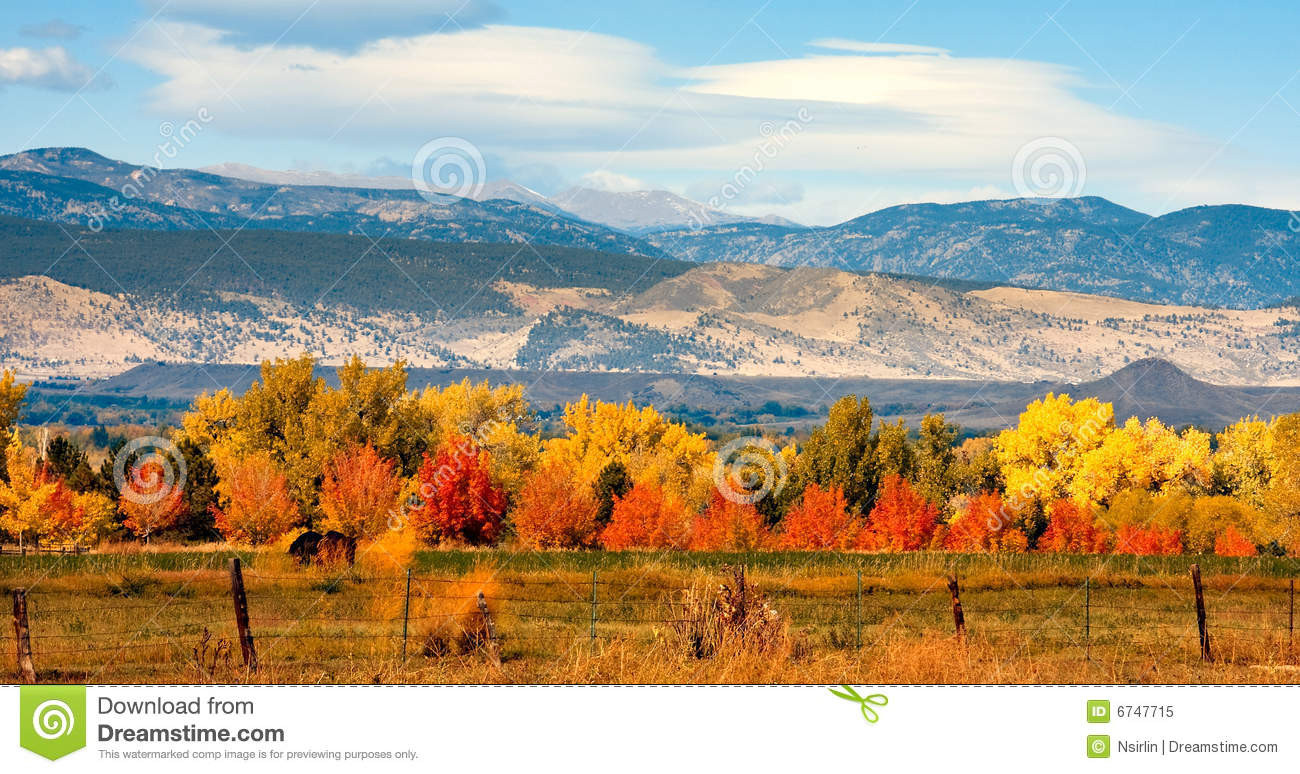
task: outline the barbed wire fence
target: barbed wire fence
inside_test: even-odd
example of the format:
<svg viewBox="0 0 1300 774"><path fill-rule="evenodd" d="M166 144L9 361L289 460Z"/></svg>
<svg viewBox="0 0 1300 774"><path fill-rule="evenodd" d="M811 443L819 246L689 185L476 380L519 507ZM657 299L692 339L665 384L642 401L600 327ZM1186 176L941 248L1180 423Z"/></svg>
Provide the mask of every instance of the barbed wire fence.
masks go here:
<svg viewBox="0 0 1300 774"><path fill-rule="evenodd" d="M13 589L13 650L17 677L23 682L171 669L192 679L254 679L266 670L317 667L372 660L400 666L441 652L430 642L439 628L471 632L470 649L499 664L502 657L554 654L569 645L651 637L692 622L684 600L700 586L603 578L594 570L588 580L445 577L419 574L314 576L245 574L238 557L229 562L230 586L181 587L190 594L152 603L128 596L109 601L53 590ZM1189 580L1195 605L1157 604L1149 588L1099 587L1089 578L1079 584L975 591L981 601L972 605L956 574L943 585L915 592L864 585L862 573L817 577L826 588L811 589L765 581L761 592L766 604L792 626L823 632L827 648L862 650L870 635L953 639L959 644L1011 635L1077 650L1087 660L1097 646L1117 646L1134 635L1154 636L1163 642L1187 636L1203 662L1215 661L1217 638L1253 638L1256 645L1288 662L1294 661L1295 581L1267 590L1230 590L1207 606L1198 565L1192 565ZM1051 595L1064 589L1082 603L1053 601ZM1230 593L1254 604L1231 604Z"/></svg>

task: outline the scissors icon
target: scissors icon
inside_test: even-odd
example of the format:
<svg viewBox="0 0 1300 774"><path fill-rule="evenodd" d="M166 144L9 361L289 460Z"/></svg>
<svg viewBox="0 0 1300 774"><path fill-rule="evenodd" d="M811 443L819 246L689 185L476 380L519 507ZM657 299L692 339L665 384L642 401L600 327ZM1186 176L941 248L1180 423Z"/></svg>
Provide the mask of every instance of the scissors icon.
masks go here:
<svg viewBox="0 0 1300 774"><path fill-rule="evenodd" d="M840 698L859 704L863 716L866 721L873 724L879 720L879 714L871 705L882 707L888 705L888 698L882 694L870 694L864 697L849 685L840 685L844 692L830 688L831 693Z"/></svg>

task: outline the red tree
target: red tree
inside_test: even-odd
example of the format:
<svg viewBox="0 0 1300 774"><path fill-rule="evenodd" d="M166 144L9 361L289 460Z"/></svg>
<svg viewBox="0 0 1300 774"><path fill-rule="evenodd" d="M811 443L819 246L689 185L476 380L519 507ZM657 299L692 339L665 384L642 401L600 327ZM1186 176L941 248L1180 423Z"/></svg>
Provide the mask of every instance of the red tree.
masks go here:
<svg viewBox="0 0 1300 774"><path fill-rule="evenodd" d="M868 527L859 533L855 547L864 550L897 552L920 550L929 546L938 520L938 512L935 506L914 490L907 480L896 474L891 474L885 478L879 498L869 517Z"/></svg>
<svg viewBox="0 0 1300 774"><path fill-rule="evenodd" d="M843 491L837 487L826 490L815 484L809 484L804 491L800 500L787 514L782 523L782 530L778 540L779 547L787 549L842 549L852 545L860 525L859 520L850 516Z"/></svg>
<svg viewBox="0 0 1300 774"><path fill-rule="evenodd" d="M1145 555L1176 555L1183 553L1182 530L1153 526L1143 527L1132 525L1122 525L1116 530L1114 553Z"/></svg>
<svg viewBox="0 0 1300 774"><path fill-rule="evenodd" d="M523 546L531 548L582 548L594 546L597 537L599 504L591 487L574 486L572 471L561 460L544 458L540 466L527 478L513 514L516 535Z"/></svg>
<svg viewBox="0 0 1300 774"><path fill-rule="evenodd" d="M1256 557L1258 553L1256 546L1236 529L1235 525L1230 524L1216 539L1214 550L1216 555L1222 556L1245 557Z"/></svg>
<svg viewBox="0 0 1300 774"><path fill-rule="evenodd" d="M622 498L616 498L610 522L601 533L600 540L602 546L609 549L620 550L631 548L685 548L689 543L690 515L680 501L666 494L657 483L639 482Z"/></svg>
<svg viewBox="0 0 1300 774"><path fill-rule="evenodd" d="M695 519L690 541L691 550L732 551L754 551L769 546L772 537L755 505L733 502L715 490L706 511Z"/></svg>
<svg viewBox="0 0 1300 774"><path fill-rule="evenodd" d="M489 453L479 448L469 437L460 436L442 445L432 461L426 453L418 474L422 506L412 509L410 522L419 537L427 542L456 541L476 545L486 545L495 542L500 535L507 500L503 490L491 482Z"/></svg>
<svg viewBox="0 0 1300 774"><path fill-rule="evenodd" d="M945 548L950 551L969 552L1022 552L1027 550L1028 541L1024 533L1013 525L1010 511L1005 506L999 493L993 492L978 495L971 500L965 512L951 523L945 539Z"/></svg>
<svg viewBox="0 0 1300 774"><path fill-rule="evenodd" d="M1110 534L1103 528L1097 527L1093 513L1088 506L1078 504L1068 498L1054 501L1049 507L1049 521L1045 531L1038 541L1038 548L1042 551L1064 553L1102 553L1107 550Z"/></svg>

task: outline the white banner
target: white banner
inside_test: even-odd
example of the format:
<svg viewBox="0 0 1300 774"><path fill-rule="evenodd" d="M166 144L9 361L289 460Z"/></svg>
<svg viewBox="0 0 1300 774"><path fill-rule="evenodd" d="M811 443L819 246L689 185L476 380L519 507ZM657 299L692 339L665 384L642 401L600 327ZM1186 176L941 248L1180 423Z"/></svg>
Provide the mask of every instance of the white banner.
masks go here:
<svg viewBox="0 0 1300 774"><path fill-rule="evenodd" d="M1002 766L1011 771L1221 771L1230 766L1295 767L1300 761L1293 709L1300 693L1295 687L833 687L829 687L299 686L90 686L80 707L76 689L7 686L0 690L12 714L0 733L0 761L4 772L51 771L285 771L512 771L611 768L617 772L712 771L931 771Z"/></svg>

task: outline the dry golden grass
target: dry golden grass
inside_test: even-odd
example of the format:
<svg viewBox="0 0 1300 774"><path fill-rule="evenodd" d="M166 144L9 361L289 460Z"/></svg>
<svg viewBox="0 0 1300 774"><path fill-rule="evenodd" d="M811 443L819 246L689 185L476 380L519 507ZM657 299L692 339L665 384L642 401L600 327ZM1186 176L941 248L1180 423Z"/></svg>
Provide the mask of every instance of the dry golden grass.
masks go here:
<svg viewBox="0 0 1300 774"><path fill-rule="evenodd" d="M1112 571L1039 561L1024 569L975 565L960 579L968 632L963 641L955 637L943 565L933 561L862 573L860 601L856 572L800 563L759 565L746 572L747 612L736 614L736 576L717 567L684 566L679 557L625 557L597 575L595 634L592 638L592 572L563 562L564 556L478 552L458 558L462 569L416 570L406 595L406 567L431 560L397 537L360 549L355 568L301 566L277 548L246 555L244 578L260 669L255 674L243 667L235 634L225 558L203 554L168 557L151 553L69 557L58 563L0 562L0 587L29 586L34 657L41 680L73 682L278 683L1092 683L1295 683L1300 673L1290 640L1288 579L1220 571L1204 576L1215 663L1200 663L1190 583L1185 574L1148 571L1137 563ZM486 623L476 603L481 590L495 625L502 662L488 658ZM5 630L0 653L13 654L12 630Z"/></svg>

